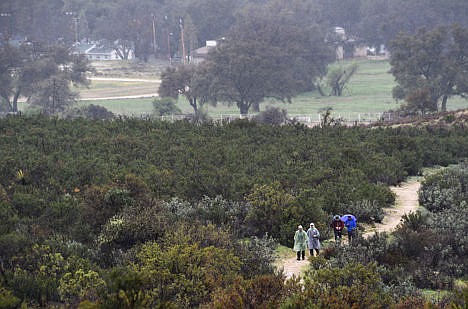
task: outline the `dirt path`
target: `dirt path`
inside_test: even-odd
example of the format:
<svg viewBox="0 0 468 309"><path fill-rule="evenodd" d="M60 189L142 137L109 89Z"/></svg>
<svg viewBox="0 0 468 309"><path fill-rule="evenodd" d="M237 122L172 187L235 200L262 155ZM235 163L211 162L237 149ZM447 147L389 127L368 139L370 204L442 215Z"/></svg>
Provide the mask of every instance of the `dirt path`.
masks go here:
<svg viewBox="0 0 468 309"><path fill-rule="evenodd" d="M395 206L383 209L385 215L382 223L375 224L375 227L370 228L362 235L367 238L377 232L390 232L394 230L399 223L403 215L407 213L416 211L419 206L418 199L418 191L420 187L420 177L411 177L405 182L404 182L399 186L389 188L396 194ZM282 268L287 278L291 278L293 275L298 276L309 266L309 260L297 261L295 256L281 260L278 264L278 268ZM308 249L307 251L307 258L308 256Z"/></svg>
<svg viewBox="0 0 468 309"><path fill-rule="evenodd" d="M123 84L109 85L104 84L104 86L99 83L96 87L88 89L81 89L80 94L80 100L85 101L110 100L123 99L130 99L149 98L158 97L157 89L161 81L160 79L149 79L127 78L101 77L90 77L90 81L103 82L120 82Z"/></svg>
<svg viewBox="0 0 468 309"><path fill-rule="evenodd" d="M396 194L395 207L384 208L384 218L381 223L376 223L374 228L369 228L363 235L364 237L368 237L372 235L376 232L392 232L400 222L403 215L411 212L415 212L419 206L418 197L418 191L420 187L420 183L421 177L411 177L405 182L404 182L399 186L389 188Z"/></svg>
<svg viewBox="0 0 468 309"><path fill-rule="evenodd" d="M295 256L289 258L289 257L283 260L279 263L278 268L280 269L282 268L287 279L291 278L293 275L298 276L305 270L307 269L310 263L308 260L309 255L307 254L306 256L306 260L304 260L298 261ZM308 249L307 252L308 253Z"/></svg>
<svg viewBox="0 0 468 309"><path fill-rule="evenodd" d="M148 94L134 95L123 96L119 96L99 97L90 97L82 96L81 99L83 101L92 101L109 100L126 99L130 99L149 98L158 97L158 93L152 93Z"/></svg>
<svg viewBox="0 0 468 309"><path fill-rule="evenodd" d="M104 77L92 77L88 78L91 80L102 81L112 81L131 82L135 82L154 83L159 83L162 81L159 79L148 79L128 78L122 78Z"/></svg>

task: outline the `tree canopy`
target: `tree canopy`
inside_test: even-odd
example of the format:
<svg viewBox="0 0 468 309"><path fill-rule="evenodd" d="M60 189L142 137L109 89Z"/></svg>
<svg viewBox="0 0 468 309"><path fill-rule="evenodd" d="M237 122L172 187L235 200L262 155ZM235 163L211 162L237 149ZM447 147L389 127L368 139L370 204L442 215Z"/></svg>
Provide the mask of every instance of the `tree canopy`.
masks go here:
<svg viewBox="0 0 468 309"><path fill-rule="evenodd" d="M305 7L301 6L290 8L280 1L274 3L253 5L238 14L237 21L225 39L220 42L220 46L210 53L207 60L213 73L213 92L218 100L236 104L242 114L247 114L251 108L258 111L260 103L267 98L272 98L284 101L290 101L292 97L299 93L312 90L316 79L326 74L327 64L333 60L333 52L326 44L324 38L324 32L316 25L301 20ZM273 18L270 12L275 12Z"/></svg>
<svg viewBox="0 0 468 309"><path fill-rule="evenodd" d="M19 47L14 47L7 43L0 45L0 65L2 69L0 77L0 96L7 112L18 112L18 99L22 96L27 98L27 103L40 106L44 113L53 114L63 110L67 106L75 102L77 95L70 88L71 84L78 86L86 86L90 83L86 76L92 69L86 58L80 55L72 55L64 46L39 47L30 42Z"/></svg>
<svg viewBox="0 0 468 309"><path fill-rule="evenodd" d="M347 1L329 0L281 1L273 0L241 0L237 1L221 0L196 0L158 1L144 0L133 1L113 0L70 0L66 1L46 0L5 0L0 2L0 33L7 36L15 35L50 44L59 41L74 42L76 37L94 40L106 39L112 42L119 40L121 46L134 46L137 56L144 59L155 52L159 57L167 56L169 52L181 56L181 43L180 20L184 22L185 34L184 42L189 53L195 48L203 46L206 41L224 37L235 24L239 22L239 13L248 10L259 10L271 14L271 19L281 23L276 13L278 9L285 13L301 11L300 15L295 14L296 25L309 25L319 24L322 28L344 27L347 33L363 38L367 43L372 45L387 44L401 31L413 34L421 27L428 29L441 25L447 26L457 23L467 28L467 3L463 0L436 0L432 1L410 0L351 0Z"/></svg>
<svg viewBox="0 0 468 309"><path fill-rule="evenodd" d="M391 44L391 72L398 84L393 91L395 99L404 99L408 100L409 108L417 106L417 110L421 111L439 109L446 112L448 98L455 95L466 96L468 92L468 29L457 26L450 27L439 27L433 30L420 30L416 35L400 34Z"/></svg>
<svg viewBox="0 0 468 309"><path fill-rule="evenodd" d="M160 96L176 98L180 95L184 96L194 111L195 116L199 113L204 104L208 102L210 98L210 88L212 83L210 79L210 72L207 68L206 62L199 65L180 65L176 67L168 67L161 75L161 83L158 92Z"/></svg>

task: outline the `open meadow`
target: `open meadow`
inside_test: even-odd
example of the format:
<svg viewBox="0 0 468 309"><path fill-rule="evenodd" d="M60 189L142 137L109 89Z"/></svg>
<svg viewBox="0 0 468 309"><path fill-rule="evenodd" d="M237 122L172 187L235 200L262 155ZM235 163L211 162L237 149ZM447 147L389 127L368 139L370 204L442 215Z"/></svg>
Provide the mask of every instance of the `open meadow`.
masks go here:
<svg viewBox="0 0 468 309"><path fill-rule="evenodd" d="M261 104L261 111L269 105L286 109L291 117L301 115L310 117L312 121L318 120L318 115L328 108L332 108L332 115L336 118L341 118L349 120L366 119L376 119L380 113L398 108L401 102L396 102L392 97L391 91L395 84L393 77L389 72L390 66L387 60L372 60L362 59L353 61L358 63L358 70L340 97L334 96L321 96L317 91L305 93L293 98L292 103L285 103L272 100L268 100ZM157 93L160 81L160 74L166 64L161 62L146 65L117 62L95 62L96 74L92 81L89 89L81 89L81 98L80 105L94 104L103 106L114 113L129 116L142 116L151 114L153 109L152 102ZM217 106L206 105L207 114L216 119L220 117L232 116L237 117L239 110L235 105L228 106L221 104ZM468 101L462 98L457 97L449 99L448 110L454 110L468 108ZM184 114L193 112L192 107L181 97L177 105ZM352 61L345 61L341 64L345 66ZM324 87L325 94L330 90ZM336 62L333 66L339 65Z"/></svg>

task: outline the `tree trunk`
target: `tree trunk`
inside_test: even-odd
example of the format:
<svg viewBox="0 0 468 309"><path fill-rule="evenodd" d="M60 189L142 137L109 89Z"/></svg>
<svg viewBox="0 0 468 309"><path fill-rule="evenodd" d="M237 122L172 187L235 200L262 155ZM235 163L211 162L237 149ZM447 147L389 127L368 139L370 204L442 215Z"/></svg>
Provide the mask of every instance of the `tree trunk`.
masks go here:
<svg viewBox="0 0 468 309"><path fill-rule="evenodd" d="M318 82L316 86L316 87L318 91L321 96L325 96L325 94L322 88Z"/></svg>
<svg viewBox="0 0 468 309"><path fill-rule="evenodd" d="M6 95L1 95L0 97L4 99L4 100L7 105L7 107L8 111L12 111L13 107L12 108L12 103L10 102L10 98Z"/></svg>
<svg viewBox="0 0 468 309"><path fill-rule="evenodd" d="M236 105L238 106L240 110L240 114L243 115L247 115L249 110L250 104L243 102L241 102Z"/></svg>
<svg viewBox="0 0 468 309"><path fill-rule="evenodd" d="M192 107L194 110L194 114L197 115L198 111L197 100L196 98L191 98L193 99L189 99L189 103Z"/></svg>
<svg viewBox="0 0 468 309"><path fill-rule="evenodd" d="M17 91L14 96L13 98L12 105L12 112L18 112L18 106L17 106L19 95L20 97L20 91Z"/></svg>
<svg viewBox="0 0 468 309"><path fill-rule="evenodd" d="M447 105L446 107L447 103L448 97L447 95L444 95L442 99L441 107L441 111L444 112L447 110Z"/></svg>

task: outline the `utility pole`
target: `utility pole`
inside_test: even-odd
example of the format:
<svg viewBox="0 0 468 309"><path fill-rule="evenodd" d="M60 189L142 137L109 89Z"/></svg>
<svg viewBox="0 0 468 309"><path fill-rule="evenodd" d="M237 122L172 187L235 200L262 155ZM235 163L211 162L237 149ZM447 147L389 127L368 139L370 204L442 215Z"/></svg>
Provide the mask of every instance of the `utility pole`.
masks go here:
<svg viewBox="0 0 468 309"><path fill-rule="evenodd" d="M152 14L152 25L153 41L153 48L154 56L156 57L157 50L156 41L156 31L155 20L155 16L156 15Z"/></svg>
<svg viewBox="0 0 468 309"><path fill-rule="evenodd" d="M173 35L172 31L167 33L168 50L168 55L170 64L172 64L172 56L171 52L172 54L171 47L171 39Z"/></svg>
<svg viewBox="0 0 468 309"><path fill-rule="evenodd" d="M79 18L76 14L76 13L72 11L69 11L65 12L65 15L70 16L72 16L73 22L74 20L74 30L75 42L79 42Z"/></svg>
<svg viewBox="0 0 468 309"><path fill-rule="evenodd" d="M173 33L169 31L169 24L168 17L166 14L164 17L166 27L167 39L167 43L168 55L169 63L172 65L171 45L171 37L173 34Z"/></svg>
<svg viewBox="0 0 468 309"><path fill-rule="evenodd" d="M181 17L179 21L180 22L181 36L182 49L183 63L185 66L186 62L186 53L185 49L184 30L183 21Z"/></svg>
<svg viewBox="0 0 468 309"><path fill-rule="evenodd" d="M12 35L12 21L11 16L13 15L9 12L4 12L0 13L0 18L3 18L4 16L7 20L6 24L8 25L5 27L6 31L6 33L4 34L7 41L9 41L9 40Z"/></svg>

